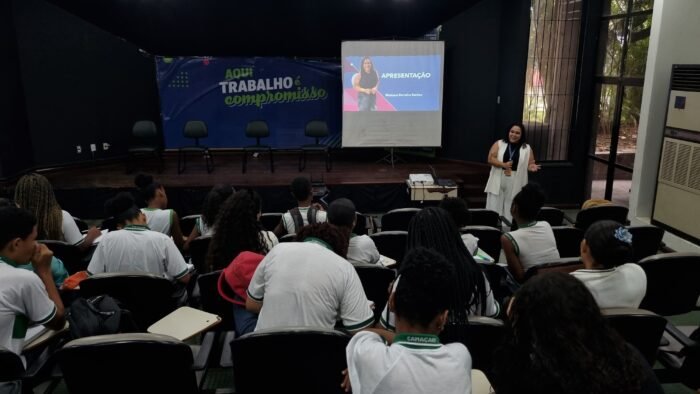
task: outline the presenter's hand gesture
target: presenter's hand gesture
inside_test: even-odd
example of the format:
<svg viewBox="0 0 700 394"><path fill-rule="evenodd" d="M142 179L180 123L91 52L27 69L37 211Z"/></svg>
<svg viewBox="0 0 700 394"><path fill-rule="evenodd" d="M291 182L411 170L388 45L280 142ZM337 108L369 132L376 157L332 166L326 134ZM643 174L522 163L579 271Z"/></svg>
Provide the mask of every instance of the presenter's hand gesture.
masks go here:
<svg viewBox="0 0 700 394"><path fill-rule="evenodd" d="M371 88L370 91L371 94L375 94L375 96L377 92L377 88L375 87L373 88Z"/></svg>
<svg viewBox="0 0 700 394"><path fill-rule="evenodd" d="M528 166L528 170L531 172L536 172L540 170L542 166L535 163L530 163Z"/></svg>

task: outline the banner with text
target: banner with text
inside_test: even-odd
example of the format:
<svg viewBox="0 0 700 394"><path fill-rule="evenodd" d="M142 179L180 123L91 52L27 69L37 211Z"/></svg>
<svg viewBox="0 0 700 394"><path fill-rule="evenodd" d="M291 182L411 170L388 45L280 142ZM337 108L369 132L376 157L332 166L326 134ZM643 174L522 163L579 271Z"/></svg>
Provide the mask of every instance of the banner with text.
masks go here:
<svg viewBox="0 0 700 394"><path fill-rule="evenodd" d="M234 58L190 57L178 58L156 57L157 72L163 121L165 148L176 148L192 144L192 140L183 136L184 124L190 120L201 120L207 124L209 136L199 143L214 148L237 148L256 143L253 139L246 137L245 130L247 122L255 120L266 120L270 129L270 137L263 139L261 143L277 148L294 148L314 141L304 135L305 124L313 120L323 120L328 123L330 136L320 141L338 147L340 143L342 86L340 65L315 61L305 61L280 58Z"/></svg>

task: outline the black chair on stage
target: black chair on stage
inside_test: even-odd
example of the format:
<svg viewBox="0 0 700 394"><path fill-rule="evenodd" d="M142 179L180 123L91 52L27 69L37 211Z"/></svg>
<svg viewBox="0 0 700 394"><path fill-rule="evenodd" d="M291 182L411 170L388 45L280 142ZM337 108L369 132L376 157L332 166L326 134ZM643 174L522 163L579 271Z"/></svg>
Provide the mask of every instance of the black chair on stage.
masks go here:
<svg viewBox="0 0 700 394"><path fill-rule="evenodd" d="M274 173L274 160L272 147L267 145L261 145L260 139L263 138L269 137L270 133L268 125L265 121L258 120L249 122L246 126L245 133L247 137L256 139L256 144L254 145L245 146L243 149L242 168L242 172L245 173L247 169L247 160L248 152L251 151L255 152L263 150L267 150L269 154L270 171Z"/></svg>
<svg viewBox="0 0 700 394"><path fill-rule="evenodd" d="M495 260L498 261L501 250L501 244L500 239L502 234L499 229L489 226L470 225L459 229L461 234L471 234L479 239L478 244L479 248L485 252Z"/></svg>
<svg viewBox="0 0 700 394"><path fill-rule="evenodd" d="M610 326L614 328L628 343L634 346L652 367L654 365L663 333L667 323L665 318L654 313L643 309L625 308L611 308L607 309L601 309L602 314Z"/></svg>
<svg viewBox="0 0 700 394"><path fill-rule="evenodd" d="M577 214L575 221L565 215L565 219L576 227L584 231L592 224L601 220L612 220L622 224L623 225L627 224L628 208L620 205L609 204L607 205L600 205L580 210Z"/></svg>
<svg viewBox="0 0 700 394"><path fill-rule="evenodd" d="M658 254L662 246L662 240L665 232L662 228L650 225L636 225L627 227L632 236L633 256L632 262L637 262L647 257Z"/></svg>
<svg viewBox="0 0 700 394"><path fill-rule="evenodd" d="M318 152L324 154L326 170L330 171L332 167L332 163L330 151L330 147L328 145L320 143L320 139L328 136L329 132L327 124L325 121L320 121L319 120L308 122L305 128L305 136L310 137L315 139L315 144L310 144L302 145L300 154L298 167L299 171L303 171L306 166L306 155L310 152Z"/></svg>
<svg viewBox="0 0 700 394"><path fill-rule="evenodd" d="M274 212L276 213L263 213L260 218L260 221L266 231L273 231L282 219L283 213Z"/></svg>
<svg viewBox="0 0 700 394"><path fill-rule="evenodd" d="M407 231L409 223L412 217L422 209L416 208L401 208L392 210L384 214L381 218L381 231Z"/></svg>
<svg viewBox="0 0 700 394"><path fill-rule="evenodd" d="M275 329L260 330L245 335L232 341L230 345L233 358L233 370L236 393L246 394L251 393L280 393L292 391L310 394L321 394L344 393L339 382L340 372L347 367L345 349L350 339L349 335L335 330L319 328L280 327Z"/></svg>
<svg viewBox="0 0 700 394"><path fill-rule="evenodd" d="M204 156L207 173L211 173L214 168L213 158L211 152L207 146L200 145L199 139L208 137L208 131L206 123L202 121L189 121L185 124L183 133L185 138L194 139L195 144L191 146L182 147L178 149L178 175L184 172L186 168L187 156L188 153L200 153Z"/></svg>
<svg viewBox="0 0 700 394"><path fill-rule="evenodd" d="M471 225L475 225L488 226L500 229L500 218L497 212L491 210L485 209L468 209L471 214Z"/></svg>
<svg viewBox="0 0 700 394"><path fill-rule="evenodd" d="M555 239L560 257L564 258L580 256L580 245L584 235L584 231L578 228L566 226L553 226L552 229Z"/></svg>
<svg viewBox="0 0 700 394"><path fill-rule="evenodd" d="M376 246L380 254L390 258L396 260L397 266L402 261L405 253L408 231L384 231L376 233L370 235Z"/></svg>
<svg viewBox="0 0 700 394"><path fill-rule="evenodd" d="M132 140L136 143L128 148L128 154L126 166L126 172L131 173L135 166L135 162L138 157L153 157L159 160L158 173L162 172L163 166L163 161L161 144L158 138L157 128L155 122L148 120L141 120L134 123L132 130Z"/></svg>
<svg viewBox="0 0 700 394"><path fill-rule="evenodd" d="M362 284L367 299L374 302L374 309L375 319L379 317L385 306L388 300L390 283L396 278L396 271L386 268L381 265L367 264L353 264Z"/></svg>

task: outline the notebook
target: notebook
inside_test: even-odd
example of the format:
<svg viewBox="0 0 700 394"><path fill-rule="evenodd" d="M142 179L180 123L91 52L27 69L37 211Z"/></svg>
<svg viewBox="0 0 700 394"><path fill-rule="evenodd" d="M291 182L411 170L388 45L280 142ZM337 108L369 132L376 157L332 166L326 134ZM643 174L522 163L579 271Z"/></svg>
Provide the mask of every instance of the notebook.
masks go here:
<svg viewBox="0 0 700 394"><path fill-rule="evenodd" d="M167 335L183 341L188 339L220 323L222 319L217 315L209 313L189 307L180 307L152 325L146 330L150 333Z"/></svg>

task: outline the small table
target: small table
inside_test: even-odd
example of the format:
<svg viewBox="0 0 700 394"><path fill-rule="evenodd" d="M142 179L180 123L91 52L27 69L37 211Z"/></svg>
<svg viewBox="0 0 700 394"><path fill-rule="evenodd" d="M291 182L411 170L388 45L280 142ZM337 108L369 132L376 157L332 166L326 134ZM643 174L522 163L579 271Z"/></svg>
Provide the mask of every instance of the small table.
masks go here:
<svg viewBox="0 0 700 394"><path fill-rule="evenodd" d="M447 186L431 185L413 184L407 179L406 182L411 201L438 201L443 199L446 197L457 197L458 193L458 186Z"/></svg>

